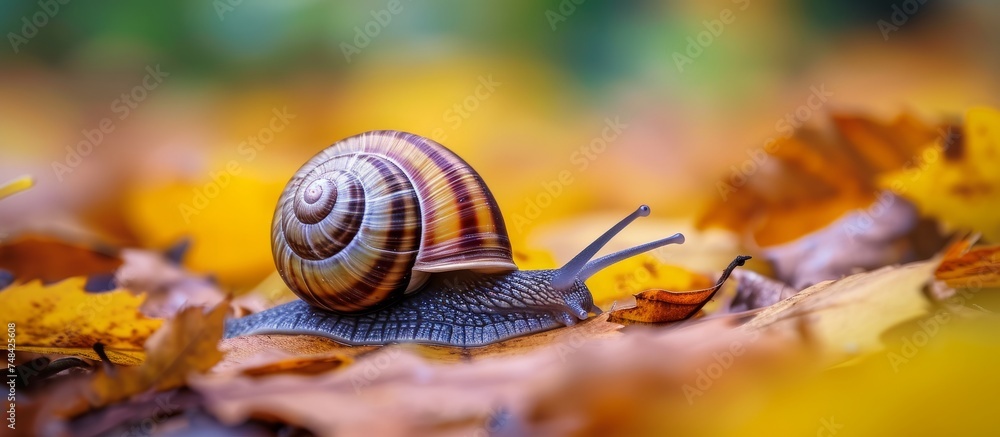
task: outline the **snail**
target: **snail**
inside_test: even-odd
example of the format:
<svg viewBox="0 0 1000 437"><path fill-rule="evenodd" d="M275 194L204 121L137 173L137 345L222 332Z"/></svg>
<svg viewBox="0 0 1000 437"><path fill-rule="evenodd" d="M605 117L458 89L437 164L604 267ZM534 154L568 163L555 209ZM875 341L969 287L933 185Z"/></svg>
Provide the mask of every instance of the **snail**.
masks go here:
<svg viewBox="0 0 1000 437"><path fill-rule="evenodd" d="M371 131L341 140L314 156L293 176L280 196L272 224L272 252L279 275L300 299L226 323L225 338L254 334L307 334L323 336L351 346L408 342L466 347L478 346L575 323L601 313L584 281L599 270L630 257L669 244L685 242L680 233L596 259L592 259L609 240L637 218L650 215L650 208L644 205L615 225L558 270L519 270L513 261L511 246L498 204L477 172L449 149L427 138L399 131Z"/></svg>

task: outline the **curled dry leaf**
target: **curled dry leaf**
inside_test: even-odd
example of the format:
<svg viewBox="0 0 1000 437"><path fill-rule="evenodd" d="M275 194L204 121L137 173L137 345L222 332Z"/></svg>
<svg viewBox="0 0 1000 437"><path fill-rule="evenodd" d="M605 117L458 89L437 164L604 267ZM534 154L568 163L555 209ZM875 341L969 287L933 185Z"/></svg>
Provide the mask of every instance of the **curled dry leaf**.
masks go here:
<svg viewBox="0 0 1000 437"><path fill-rule="evenodd" d="M646 254L627 259L605 269L586 281L594 296L595 304L603 308L610 308L617 302L630 299L637 292L651 289L696 290L712 287L712 280L706 276L692 272L684 268L665 264L651 255Z"/></svg>
<svg viewBox="0 0 1000 437"><path fill-rule="evenodd" d="M974 247L967 252L945 258L935 272L935 277L943 281L949 286L955 288L967 288L976 289L1000 287L1000 245Z"/></svg>
<svg viewBox="0 0 1000 437"><path fill-rule="evenodd" d="M637 306L613 311L610 316L610 321L620 323L660 323L677 321L689 318L697 314L716 294L722 287L730 275L737 266L742 266L751 257L747 256L739 256L725 269L717 283L712 287L700 290L681 292L674 292L663 290L647 290L635 296Z"/></svg>
<svg viewBox="0 0 1000 437"><path fill-rule="evenodd" d="M136 296L126 290L118 290L102 293L88 293L83 290L85 278L80 277L70 279L48 286L43 285L38 281L13 286L0 292L0 305L4 310L6 320L17 325L17 350L81 356L92 359L99 359L92 349L95 343L103 343L112 361L122 364L134 364L142 359L143 345L149 336L161 326L162 321L145 316L138 310L144 299L143 295Z"/></svg>
<svg viewBox="0 0 1000 437"><path fill-rule="evenodd" d="M744 326L744 330L779 330L804 335L828 361L836 361L880 350L884 347L879 337L889 328L915 318L927 315L933 306L924 293L924 289L933 279L933 274L940 261L931 260L894 267L887 267L876 271L858 274L839 280L819 283L791 297L765 309Z"/></svg>

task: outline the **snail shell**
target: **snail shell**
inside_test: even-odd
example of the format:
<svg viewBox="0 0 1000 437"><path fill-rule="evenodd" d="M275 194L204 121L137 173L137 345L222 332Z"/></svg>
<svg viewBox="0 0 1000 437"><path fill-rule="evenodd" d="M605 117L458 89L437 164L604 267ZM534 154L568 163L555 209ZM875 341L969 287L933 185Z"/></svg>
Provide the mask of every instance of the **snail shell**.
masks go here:
<svg viewBox="0 0 1000 437"><path fill-rule="evenodd" d="M395 131L371 131L344 139L323 150L303 165L290 181L278 201L272 226L272 251L278 271L286 283L299 297L313 306L340 313L356 313L372 311L396 301L405 293L418 290L432 273L465 270L494 273L516 270L504 222L497 203L480 176L462 159L440 144L416 135Z"/></svg>

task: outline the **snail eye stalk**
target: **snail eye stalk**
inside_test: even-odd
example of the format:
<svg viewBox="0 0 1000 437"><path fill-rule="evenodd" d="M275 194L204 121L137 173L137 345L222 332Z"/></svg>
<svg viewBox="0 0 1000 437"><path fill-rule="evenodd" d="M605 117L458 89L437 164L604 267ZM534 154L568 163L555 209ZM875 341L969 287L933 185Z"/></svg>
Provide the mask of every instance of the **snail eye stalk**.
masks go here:
<svg viewBox="0 0 1000 437"><path fill-rule="evenodd" d="M551 282L554 289L567 289L578 280L585 280L595 273L615 263L628 258L669 244L683 244L684 236L679 233L669 237L618 252L593 260L592 259L601 248L622 230L638 218L649 216L650 208L646 205L641 205L638 209L611 228L589 245L559 270Z"/></svg>

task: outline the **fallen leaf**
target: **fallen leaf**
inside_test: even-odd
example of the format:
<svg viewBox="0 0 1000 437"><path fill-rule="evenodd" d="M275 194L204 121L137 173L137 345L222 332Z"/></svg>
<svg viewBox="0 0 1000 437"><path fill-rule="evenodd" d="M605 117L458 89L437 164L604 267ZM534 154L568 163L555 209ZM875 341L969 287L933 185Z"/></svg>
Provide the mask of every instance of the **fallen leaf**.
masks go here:
<svg viewBox="0 0 1000 437"><path fill-rule="evenodd" d="M34 185L34 179L30 176L22 176L13 180L0 184L0 199L4 198L28 189Z"/></svg>
<svg viewBox="0 0 1000 437"><path fill-rule="evenodd" d="M704 275L692 272L684 268L665 264L652 255L642 254L619 262L599 272L586 281L594 297L595 304L603 308L610 308L615 302L623 300L630 300L635 293L651 289L692 290L704 289L712 286L712 280Z"/></svg>
<svg viewBox="0 0 1000 437"><path fill-rule="evenodd" d="M729 351L736 345L744 347L738 355L741 365L730 368L726 379L715 382L721 391L745 379L763 384L781 373L778 369L791 368L797 361L780 361L776 358L790 355L792 338L766 334L754 337L733 329L732 320L715 320L671 331L645 329L612 338L569 340L513 356L482 357L471 362L443 363L401 348L385 348L360 357L356 363L339 371L316 375L277 375L251 378L246 376L209 374L192 378L191 385L206 399L205 407L225 424L236 425L251 419L272 420L299 426L323 436L400 435L533 435L571 432L582 424L599 420L604 423L651 402L663 409L649 420L677 423L686 418L687 430L694 430L699 421L689 418L693 412L699 417L711 417L712 403L690 404L682 387L698 385L699 371L712 364L721 351ZM621 423L611 429L633 429Z"/></svg>
<svg viewBox="0 0 1000 437"><path fill-rule="evenodd" d="M979 231L991 242L1000 241L1000 209L996 208L1000 201L1000 173L995 169L1000 168L1000 111L989 108L976 108L968 111L962 127L939 137L935 142L921 152L913 164L885 177L882 181L883 186L892 188L918 205L922 213L938 218L945 224L956 229L969 229Z"/></svg>
<svg viewBox="0 0 1000 437"><path fill-rule="evenodd" d="M775 329L791 332L799 332L811 340L826 361L836 361L880 350L885 347L879 338L886 330L905 321L926 315L932 309L932 305L923 292L923 288L929 284L940 261L930 260L858 274L839 280L819 283L791 297L765 309L745 325L745 329L753 331Z"/></svg>
<svg viewBox="0 0 1000 437"><path fill-rule="evenodd" d="M123 263L117 248L96 244L79 243L44 235L28 234L18 236L4 241L0 246L0 268L9 271L17 282L26 282L38 279L47 284L78 276L87 276L99 274L110 275Z"/></svg>
<svg viewBox="0 0 1000 437"><path fill-rule="evenodd" d="M919 155L921 148L935 140L935 129L906 113L886 122L845 114L833 114L833 129L827 131L804 127L796 130L792 136L777 139L742 163L733 165L728 177L718 182L714 199L700 216L698 223L699 228L722 227L753 237L755 244L763 247L787 243L825 227L849 211L866 207L874 201L879 190L878 177L888 171L904 167Z"/></svg>
<svg viewBox="0 0 1000 437"><path fill-rule="evenodd" d="M0 307L4 308L6 320L16 326L18 350L75 355L95 359L92 348L95 343L103 343L113 359L120 358L119 362L123 364L134 364L134 359L140 358L144 343L151 334L161 326L162 321L145 316L138 310L144 299L143 295L136 296L125 289L102 293L88 293L82 290L86 279L78 276L46 287L39 280L13 286L0 292Z"/></svg>
<svg viewBox="0 0 1000 437"><path fill-rule="evenodd" d="M184 386L190 374L208 372L223 356L216 346L222 337L223 323L228 307L225 302L206 313L203 307L189 307L181 311L148 339L145 346L147 358L139 367L117 367L113 373L106 371L98 372L90 382L85 393L86 405L77 403L69 407L70 413L111 404L150 390L161 391Z"/></svg>
<svg viewBox="0 0 1000 437"><path fill-rule="evenodd" d="M24 352L31 352L46 355L60 355L80 357L97 361L101 361L101 357L94 351L93 347L87 348L77 347L39 346L23 345L18 344L18 350ZM110 349L106 348L105 353L111 362L115 364L127 366L137 366L142 364L146 357L143 350Z"/></svg>
<svg viewBox="0 0 1000 437"><path fill-rule="evenodd" d="M935 276L952 287L959 288L981 288L1000 287L1000 245L974 247L962 256L945 259L936 271Z"/></svg>
<svg viewBox="0 0 1000 437"><path fill-rule="evenodd" d="M661 323L685 320L697 314L716 294L722 287L733 271L738 266L742 266L751 257L747 256L738 256L723 272L720 278L714 286L700 290L681 292L674 292L663 290L648 290L635 295L636 307L624 308L611 312L609 320L618 323Z"/></svg>

